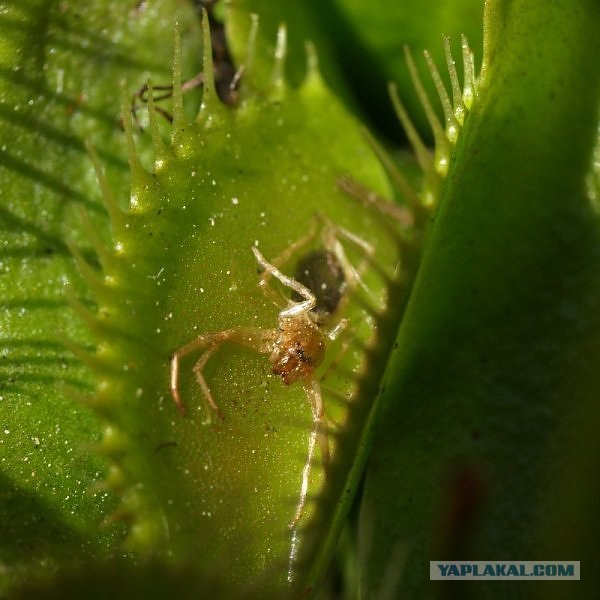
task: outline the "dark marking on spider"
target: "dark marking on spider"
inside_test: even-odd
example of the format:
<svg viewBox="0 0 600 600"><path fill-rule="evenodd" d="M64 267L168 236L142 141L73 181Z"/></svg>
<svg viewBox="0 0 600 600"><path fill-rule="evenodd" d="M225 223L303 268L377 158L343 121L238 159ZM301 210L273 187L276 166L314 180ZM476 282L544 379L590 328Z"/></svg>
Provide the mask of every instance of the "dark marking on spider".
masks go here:
<svg viewBox="0 0 600 600"><path fill-rule="evenodd" d="M325 249L318 249L310 252L297 263L295 271L295 279L309 289L314 295L316 299L316 305L313 311L320 321L324 321L337 310L346 289L346 280L342 266L333 252ZM295 300L299 299L294 292L293 296Z"/></svg>

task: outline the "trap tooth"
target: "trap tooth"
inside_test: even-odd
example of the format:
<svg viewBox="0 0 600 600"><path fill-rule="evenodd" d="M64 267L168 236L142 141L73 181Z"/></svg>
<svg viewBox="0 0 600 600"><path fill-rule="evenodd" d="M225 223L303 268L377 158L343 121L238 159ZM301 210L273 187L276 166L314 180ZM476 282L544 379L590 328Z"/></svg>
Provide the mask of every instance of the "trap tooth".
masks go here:
<svg viewBox="0 0 600 600"><path fill-rule="evenodd" d="M433 166L433 162L429 151L413 123L399 96L397 85L391 81L388 87L389 94L396 114L402 125L419 163L426 177L429 178L437 179Z"/></svg>
<svg viewBox="0 0 600 600"><path fill-rule="evenodd" d="M114 414L117 410L115 399L116 395L114 392L109 395L96 390L88 405L97 413L108 420L114 420ZM103 441L98 446L103 449ZM96 355L101 359L101 355Z"/></svg>
<svg viewBox="0 0 600 600"><path fill-rule="evenodd" d="M394 83L390 83L389 88L390 95L394 109L404 129L414 151L418 162L424 174L427 188L421 196L421 200L425 206L429 207L433 205L437 196L437 190L439 185L440 177L434 168L432 158L400 99L398 92L397 87Z"/></svg>
<svg viewBox="0 0 600 600"><path fill-rule="evenodd" d="M105 521L105 525L112 525L116 523L125 523L129 525L128 529L131 530L131 524L135 521L136 517L135 513L124 506L120 506L110 514L106 516ZM127 538L124 543L127 550L134 550L134 548L129 548L127 544Z"/></svg>
<svg viewBox="0 0 600 600"><path fill-rule="evenodd" d="M373 256L368 256L365 260L373 270L381 279L384 283L386 289L393 285L397 278L397 274L393 268L386 269L381 261ZM397 233L396 239L398 244L403 246L410 243L402 233ZM367 351L367 346L365 345L358 345L362 350ZM387 304L387 296L384 302L384 304ZM381 315L381 310L377 313ZM381 299L379 303L381 304Z"/></svg>
<svg viewBox="0 0 600 600"><path fill-rule="evenodd" d="M153 96L154 92L152 83L149 79L147 82L148 94L148 111L149 125L154 151L154 169L159 170L163 165L167 157L167 150L161 136Z"/></svg>
<svg viewBox="0 0 600 600"><path fill-rule="evenodd" d="M102 274L96 269L84 258L76 244L69 240L68 239L65 243L76 264L79 273L93 293L96 300L102 297L106 297L110 292L104 284Z"/></svg>
<svg viewBox="0 0 600 600"><path fill-rule="evenodd" d="M420 230L416 230L416 235L409 239L408 237L402 236L399 240L399 245L401 260L399 274L399 280L395 283L399 286L399 290L404 285L403 280L403 276L405 273L405 258L411 256L414 258L415 253L419 255L422 236L422 229Z"/></svg>
<svg viewBox="0 0 600 600"><path fill-rule="evenodd" d="M352 401L352 397L348 397L345 393L335 388L327 386L321 379L321 386L323 394L329 400L333 400L344 406L348 404ZM333 436L338 436L337 429L330 428L329 430Z"/></svg>
<svg viewBox="0 0 600 600"><path fill-rule="evenodd" d="M424 55L434 84L443 109L446 126L445 130L447 139L453 144L455 143L459 133L460 125L456 119L453 107L445 87L443 83L438 70L429 52L425 49Z"/></svg>
<svg viewBox="0 0 600 600"><path fill-rule="evenodd" d="M106 476L104 483L106 487L114 491L121 491L127 488L128 484L128 478L119 465L113 463L109 466L109 470Z"/></svg>
<svg viewBox="0 0 600 600"><path fill-rule="evenodd" d="M448 163L451 147L435 111L424 88L419 74L409 49L406 45L404 48L405 58L413 85L424 111L434 137L435 145L435 152L434 167L439 174L443 176L447 173Z"/></svg>
<svg viewBox="0 0 600 600"><path fill-rule="evenodd" d="M168 525L163 512L158 505L152 505L142 485L128 488L122 502L122 514L127 515L131 523L127 537L124 542L125 548L139 554L150 554L155 552L157 548L165 548L168 543Z"/></svg>
<svg viewBox="0 0 600 600"><path fill-rule="evenodd" d="M460 126L462 126L465 114L465 105L464 107L462 92L454 58L453 59L449 36L444 36L443 39L444 51L450 79L452 92L452 100L454 108L454 114L456 119Z"/></svg>
<svg viewBox="0 0 600 600"><path fill-rule="evenodd" d="M306 72L302 85L299 89L300 93L305 92L311 93L314 89L320 92L328 86L324 82L320 68L318 52L315 45L312 41L308 40L304 43L306 62L305 60ZM311 102L313 98L310 98L306 101Z"/></svg>
<svg viewBox="0 0 600 600"><path fill-rule="evenodd" d="M108 423L104 428L102 440L100 443L100 451L104 454L114 459L123 455L131 444L129 439L119 427Z"/></svg>
<svg viewBox="0 0 600 600"><path fill-rule="evenodd" d="M130 210L134 211L139 208L142 208L139 198L139 194L142 193L150 187L154 185L154 180L152 177L141 164L133 136L132 121L132 117L130 103L125 93L122 96L122 119L126 140L128 159L130 170Z"/></svg>
<svg viewBox="0 0 600 600"><path fill-rule="evenodd" d="M239 95L242 102L247 99L252 92L252 88L254 84L255 72L255 59L256 43L259 25L259 16L253 13L250 15L251 21L246 48L246 52L243 63L241 67L241 71L243 80L239 90Z"/></svg>
<svg viewBox="0 0 600 600"><path fill-rule="evenodd" d="M364 135L368 143L375 153L384 168L398 189L406 200L412 214L414 225L418 227L422 226L429 216L429 212L423 205L417 193L408 181L396 164L394 160L381 144L374 137L367 128L363 128ZM399 213L391 216L401 223L406 219ZM389 203L391 206L401 210L396 204Z"/></svg>
<svg viewBox="0 0 600 600"><path fill-rule="evenodd" d="M413 85L424 111L433 134L435 143L435 155L433 160L409 116L399 97L395 84L390 84L389 91L393 106L412 146L425 177L426 186L421 194L422 204L429 208L435 204L441 177L447 174L451 152L464 122L464 118L472 103L476 89L474 57L466 39L463 34L462 39L462 50L464 73L464 85L461 90L455 63L451 53L450 40L446 35L443 39L445 56L451 83L452 95L452 103L439 72L428 51L423 52L435 87L443 109L446 126L444 130L433 108L408 47L404 46L405 58ZM404 194L405 186L387 165L376 147L371 143L386 168L400 189Z"/></svg>
<svg viewBox="0 0 600 600"><path fill-rule="evenodd" d="M109 475L107 473L105 479L95 481L88 486L86 490L87 495L93 497L99 494L112 493L119 490L118 488L114 488L109 484L108 479ZM100 454L98 446L90 445L90 453L94 453L96 455ZM108 469L108 473L110 473L111 465Z"/></svg>
<svg viewBox="0 0 600 600"><path fill-rule="evenodd" d="M319 65L318 54L315 46L312 41L305 41L306 63L306 75L304 83L307 87L314 83L322 84L322 79Z"/></svg>
<svg viewBox="0 0 600 600"><path fill-rule="evenodd" d="M370 210L374 207L383 215L389 216L393 219L393 223L386 219L382 219L382 224L397 244L408 243L405 237L403 230L397 227L397 223L407 228L411 228L415 225L415 220L411 211L407 208L379 196L374 192L354 180L349 176L342 176L337 181L338 187L344 192L357 199ZM385 279L390 280L394 278L388 275Z"/></svg>
<svg viewBox="0 0 600 600"><path fill-rule="evenodd" d="M218 120L218 116L223 112L225 108L217 94L215 86L214 70L211 39L211 34L208 15L206 10L202 7L202 17L201 21L203 50L203 76L202 99L196 122L209 126Z"/></svg>
<svg viewBox="0 0 600 600"><path fill-rule="evenodd" d="M463 58L464 77L463 94L463 103L467 110L471 108L474 98L476 90L476 84L474 60L474 55L468 43L467 37L463 34L461 36L461 42Z"/></svg>
<svg viewBox="0 0 600 600"><path fill-rule="evenodd" d="M91 409L95 409L95 393L84 393L70 388L65 392L65 396L74 403ZM90 443L82 445L91 453L95 453L97 449L97 444Z"/></svg>
<svg viewBox="0 0 600 600"><path fill-rule="evenodd" d="M64 291L65 297L71 308L85 323L91 331L97 337L106 332L106 325L102 323L97 314L97 313L90 311L76 296L71 286L66 284Z"/></svg>
<svg viewBox="0 0 600 600"><path fill-rule="evenodd" d="M172 83L173 87L172 104L173 117L172 126L172 145L175 150L179 143L179 139L185 126L185 120L183 100L182 79L182 60L181 35L179 22L175 22L174 31L173 82Z"/></svg>
<svg viewBox="0 0 600 600"><path fill-rule="evenodd" d="M87 212L81 208L79 212L81 226L86 238L91 244L99 259L103 272L107 272L108 269L115 267L117 259L114 254L106 245L100 237L97 230L92 224Z"/></svg>
<svg viewBox="0 0 600 600"><path fill-rule="evenodd" d="M84 349L81 345L73 341L68 338L62 337L61 342L71 353L89 368L97 372L103 372L109 369L108 365L94 353Z"/></svg>
<svg viewBox="0 0 600 600"><path fill-rule="evenodd" d="M285 72L285 67L287 52L287 32L286 25L282 23L278 28L274 56L274 60L271 81L271 90L270 95L273 100L282 100L285 94L286 89Z"/></svg>
<svg viewBox="0 0 600 600"><path fill-rule="evenodd" d="M114 236L119 238L121 233L125 230L126 220L126 216L119 206L114 195L113 191L108 182L98 156L92 144L87 139L85 145L93 165L98 183L99 184L104 204L109 214Z"/></svg>

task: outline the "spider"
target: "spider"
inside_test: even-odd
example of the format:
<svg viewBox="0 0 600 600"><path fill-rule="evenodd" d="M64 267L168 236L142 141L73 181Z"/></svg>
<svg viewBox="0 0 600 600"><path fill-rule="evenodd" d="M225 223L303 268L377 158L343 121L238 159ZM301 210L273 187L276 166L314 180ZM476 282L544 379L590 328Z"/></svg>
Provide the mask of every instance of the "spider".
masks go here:
<svg viewBox="0 0 600 600"><path fill-rule="evenodd" d="M323 219L322 238L324 249L314 250L297 263L296 278L288 277L276 266L284 263L315 237L315 228L305 236L288 247L284 253L270 263L255 245L251 248L255 258L263 271L258 284L264 294L279 307L277 326L273 328L239 327L203 334L177 350L172 354L170 386L174 402L180 413L185 414L185 407L179 392L179 367L181 359L192 352L204 350L192 369L207 405L206 422L210 422L211 411L223 418L223 413L214 399L202 371L208 361L224 342L231 342L269 356L273 374L280 376L285 385L300 383L312 408L313 427L309 440L308 456L304 467L300 499L291 527L301 518L307 494L310 469L317 440L320 446L322 459L325 465L329 459L328 438L321 387L314 371L323 363L328 340L335 340L347 327L349 320L335 317L346 298L348 288L361 283L360 276L348 259L339 238L344 238L358 246L369 255L373 252L370 245L346 230ZM287 301L268 285L272 276L293 292Z"/></svg>

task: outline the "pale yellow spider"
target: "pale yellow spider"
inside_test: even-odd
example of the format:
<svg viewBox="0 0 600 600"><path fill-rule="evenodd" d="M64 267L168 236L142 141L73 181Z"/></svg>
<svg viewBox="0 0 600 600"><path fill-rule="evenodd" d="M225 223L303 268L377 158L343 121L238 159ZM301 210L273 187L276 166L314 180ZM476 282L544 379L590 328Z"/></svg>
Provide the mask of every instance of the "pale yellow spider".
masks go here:
<svg viewBox="0 0 600 600"><path fill-rule="evenodd" d="M370 255L373 251L370 245L346 230L322 218L321 236L324 249L312 251L298 265L297 280L286 275L275 265L284 263L301 248L307 245L316 236L316 228L292 245L272 263L268 262L258 248L253 246L252 251L263 272L259 280L259 288L280 308L276 328L239 327L203 334L174 352L171 359L171 390L174 402L181 413L185 415L185 407L179 392L179 365L182 358L195 351L204 350L192 369L208 406L207 423L212 410L223 419L223 414L215 401L203 375L203 369L210 358L224 342L231 342L269 356L273 374L278 375L287 386L299 381L312 407L313 427L309 441L308 457L304 468L300 499L292 525L300 519L306 498L310 468L317 440L320 445L323 462L327 463L329 455L327 428L324 416L324 407L320 384L314 372L324 359L327 340L333 340L349 325L346 319L334 318L346 296L347 288L362 284L359 275L347 258L339 239L344 238ZM268 286L272 276L292 291L293 297L286 300ZM299 278L308 284L300 283Z"/></svg>

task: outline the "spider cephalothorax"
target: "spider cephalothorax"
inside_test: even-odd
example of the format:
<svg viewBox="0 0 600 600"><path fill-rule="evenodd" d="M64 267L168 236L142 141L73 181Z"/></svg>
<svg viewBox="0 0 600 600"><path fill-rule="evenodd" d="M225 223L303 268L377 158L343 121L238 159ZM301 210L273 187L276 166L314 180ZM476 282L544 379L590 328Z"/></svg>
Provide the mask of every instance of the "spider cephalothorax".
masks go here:
<svg viewBox="0 0 600 600"><path fill-rule="evenodd" d="M323 335L315 321L312 313L303 313L292 318L280 318L279 325L279 332L274 343L270 359L273 366L272 373L280 376L285 384L289 385L312 375L315 369L322 363L325 352L325 340Z"/></svg>

